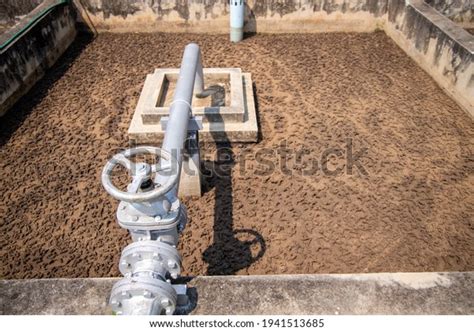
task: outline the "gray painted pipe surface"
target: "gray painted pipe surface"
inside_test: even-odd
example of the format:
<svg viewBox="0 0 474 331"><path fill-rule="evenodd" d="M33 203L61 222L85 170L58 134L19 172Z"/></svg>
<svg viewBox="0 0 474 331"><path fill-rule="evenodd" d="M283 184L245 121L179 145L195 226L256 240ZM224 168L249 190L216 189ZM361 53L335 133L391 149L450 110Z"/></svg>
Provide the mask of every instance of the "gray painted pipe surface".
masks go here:
<svg viewBox="0 0 474 331"><path fill-rule="evenodd" d="M167 123L166 130L162 146L163 149L171 153L177 160L176 168L172 165L175 170L180 171L182 158L182 153L187 135L189 119L192 114L191 104L194 93L198 94L202 93L204 88L203 73L200 49L197 44L189 43L185 48L173 100L169 112L169 119Z"/></svg>

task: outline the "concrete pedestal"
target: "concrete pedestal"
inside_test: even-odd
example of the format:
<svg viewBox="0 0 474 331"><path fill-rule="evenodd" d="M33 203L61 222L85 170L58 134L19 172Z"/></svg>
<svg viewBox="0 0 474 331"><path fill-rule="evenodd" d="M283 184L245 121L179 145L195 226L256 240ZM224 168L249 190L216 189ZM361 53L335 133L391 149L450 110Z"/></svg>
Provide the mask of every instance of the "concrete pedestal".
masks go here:
<svg viewBox="0 0 474 331"><path fill-rule="evenodd" d="M251 74L243 73L237 68L204 68L204 75L205 90L221 89L224 96L216 105L214 93L204 98L193 97L192 107L193 115L203 117L203 128L199 131L201 141L232 142L258 142L258 126L252 85ZM130 140L137 144L147 144L159 142L163 139L164 131L160 122L162 118L169 115L169 107L174 91L175 82L179 73L179 69L157 69L154 73L148 74L133 117L128 132Z"/></svg>
<svg viewBox="0 0 474 331"><path fill-rule="evenodd" d="M199 146L198 133L193 131L190 136L186 142L186 148L185 152L183 156L183 162L180 177L180 183L178 195L181 197L188 196L201 196L201 189L200 154Z"/></svg>

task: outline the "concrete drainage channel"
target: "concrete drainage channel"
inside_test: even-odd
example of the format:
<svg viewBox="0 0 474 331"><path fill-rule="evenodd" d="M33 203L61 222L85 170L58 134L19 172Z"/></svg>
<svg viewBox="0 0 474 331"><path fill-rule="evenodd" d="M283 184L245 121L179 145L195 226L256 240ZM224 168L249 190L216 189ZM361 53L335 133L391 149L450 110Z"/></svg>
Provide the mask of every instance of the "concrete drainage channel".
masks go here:
<svg viewBox="0 0 474 331"><path fill-rule="evenodd" d="M250 74L242 74L238 68L222 69L202 68L200 51L196 44L186 46L171 104L162 103L161 108L168 108L169 117L157 105L164 92L148 91L146 82L129 133L136 143L156 143L158 139L163 139L162 147L140 146L116 155L106 164L101 178L107 192L120 202L117 213L118 224L129 231L134 242L123 250L119 268L125 279L94 279L0 280L0 314L108 314L225 314L229 313L248 314L292 313L297 314L355 314L386 313L473 314L474 309L472 305L474 273L431 273L275 276L209 277L200 276L190 280L180 279L181 259L177 247L179 234L186 226L187 212L177 196L182 189L184 195L200 195L199 189L190 191L188 187L200 187L200 177L181 173L183 163L199 172L199 130L208 138L226 135L229 128L234 128L230 137L236 141L255 141L258 137ZM412 0L406 6L404 0L381 1L377 9L360 10L357 15L368 15L438 83L470 116L474 116L474 97L472 79L474 72L474 38L423 2ZM37 24L38 31L50 31L41 35L33 26L24 31L17 25L18 41L2 48L3 81L8 88L2 90L3 113L44 74L44 68L50 66L76 37L74 8L62 2L49 10ZM203 117L193 116L193 96L202 96L206 89L206 74L224 76L229 80L231 101L203 111ZM129 171L133 180L124 191L114 184L114 169L119 165ZM149 76L150 80L158 77L163 84L176 74L176 68ZM243 34L242 26L232 20L232 39L237 42ZM100 21L92 6L86 6L96 26L111 24L107 19ZM132 160L143 154L151 154L156 162L149 164ZM296 22L282 14L279 29L286 23L291 28ZM261 14L262 24L270 30L267 14ZM326 12L328 25L338 25ZM351 22L357 14L343 12ZM243 1L237 2L240 18ZM148 107L146 101L149 96L153 107ZM73 303L69 308L64 308L64 302ZM253 12L247 11L247 22ZM125 19L123 24L134 24ZM260 17L254 16L257 25ZM208 114L215 110L215 117ZM31 63L39 63L36 69Z"/></svg>

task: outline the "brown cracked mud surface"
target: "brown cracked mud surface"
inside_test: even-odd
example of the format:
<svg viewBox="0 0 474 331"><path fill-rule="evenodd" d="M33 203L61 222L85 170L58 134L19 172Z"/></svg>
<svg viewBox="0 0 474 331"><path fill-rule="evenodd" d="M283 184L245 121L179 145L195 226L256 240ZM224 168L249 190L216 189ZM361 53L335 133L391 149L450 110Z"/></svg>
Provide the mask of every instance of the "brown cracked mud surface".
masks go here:
<svg viewBox="0 0 474 331"><path fill-rule="evenodd" d="M235 45L229 44L227 35L160 34L104 34L91 42L81 36L47 75L0 120L0 205L1 257L0 278L119 276L117 265L121 250L130 240L126 231L119 228L115 221L116 202L100 186L100 172L107 159L115 152L127 146L127 130L146 75L161 67L179 67L184 46L192 40L201 44L205 67L239 67L253 75L262 138L259 143L223 145L234 154L233 161L215 159L216 146L202 144L206 178L203 197L185 199L190 220L180 242L185 275L215 274L350 273L370 272L455 271L474 270L474 121L437 86L435 82L383 33L362 34L257 35ZM346 156L349 140L355 160L351 175ZM327 151L331 152L328 162L320 162ZM279 161L286 152L286 167Z"/></svg>

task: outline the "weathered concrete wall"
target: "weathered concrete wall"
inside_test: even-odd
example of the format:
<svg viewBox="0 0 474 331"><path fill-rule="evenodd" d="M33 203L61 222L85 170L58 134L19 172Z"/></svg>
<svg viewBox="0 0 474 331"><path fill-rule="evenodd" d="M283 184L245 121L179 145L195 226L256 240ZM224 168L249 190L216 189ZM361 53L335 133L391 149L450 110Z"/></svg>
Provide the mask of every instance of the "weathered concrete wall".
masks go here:
<svg viewBox="0 0 474 331"><path fill-rule="evenodd" d="M35 25L17 39L9 46L0 51L0 116L4 114L8 108L30 89L44 74L49 67L53 64L66 49L74 39L76 34L75 23L75 14L69 5L62 5L55 8ZM0 45L5 42L19 31L36 15L52 3L47 0L39 6L20 21L18 25L1 35L0 36Z"/></svg>
<svg viewBox="0 0 474 331"><path fill-rule="evenodd" d="M188 285L188 292L191 298L191 304L187 312L193 314L233 315L240 314L305 314L322 315L345 314L474 314L474 272L452 273L398 273L327 275L296 275L195 277ZM0 280L0 314L112 314L107 304L112 285L119 279L107 278L93 279L60 279Z"/></svg>
<svg viewBox="0 0 474 331"><path fill-rule="evenodd" d="M337 31L358 32L367 32L381 28L444 88L448 94L473 116L474 99L473 54L474 48L472 36L433 8L448 8L444 11L461 13L472 22L472 0L258 0L248 0L246 11L246 32L333 32ZM228 0L82 0L92 21L99 30L108 30L116 32L146 31L217 33L229 33L229 9ZM10 97L11 89L18 91L19 84L29 87L46 68L43 64L40 70L31 71L30 60L17 58L12 56L9 61L21 61L16 72L7 73L8 82L4 78L0 83L8 87L8 91L2 93L0 101ZM55 45L47 44L57 50L56 57L65 49L63 40L69 40L72 34L68 32L72 23L65 17L65 24L51 24L48 36L37 36L38 40L58 40ZM48 63L52 63L55 58L48 55ZM24 0L33 4L35 0Z"/></svg>
<svg viewBox="0 0 474 331"><path fill-rule="evenodd" d="M421 0L390 0L388 8L388 19L384 28L385 32L437 82L451 97L474 118L474 37L430 6Z"/></svg>
<svg viewBox="0 0 474 331"><path fill-rule="evenodd" d="M22 17L30 12L44 0L0 0L0 34L7 30L11 27L18 23Z"/></svg>
<svg viewBox="0 0 474 331"><path fill-rule="evenodd" d="M474 10L474 0L426 0L424 1L430 5L442 14L454 21L463 25L467 25L468 24L474 26L474 18L473 14Z"/></svg>
<svg viewBox="0 0 474 331"><path fill-rule="evenodd" d="M42 0L2 0L0 3L0 24L5 24L18 19L18 18L27 14L30 12L41 3L44 1Z"/></svg>
<svg viewBox="0 0 474 331"><path fill-rule="evenodd" d="M227 33L229 28L229 9L228 0L192 0L188 1L180 0L173 1L157 0L83 0L91 19L99 30L109 30L117 32L128 31L199 32ZM246 7L246 23L245 28L247 32L269 32L273 33L284 32L344 31L372 31L378 27L386 10L388 0L248 0Z"/></svg>

